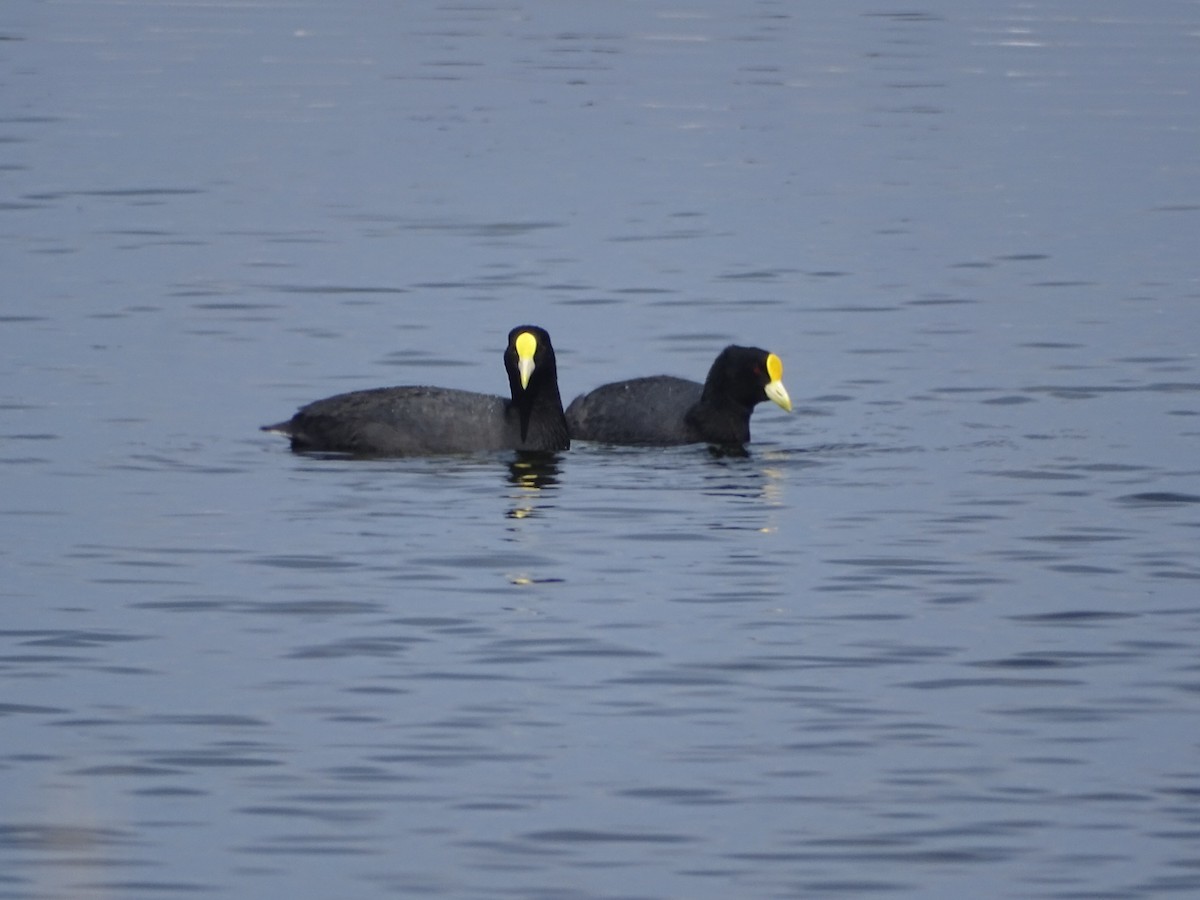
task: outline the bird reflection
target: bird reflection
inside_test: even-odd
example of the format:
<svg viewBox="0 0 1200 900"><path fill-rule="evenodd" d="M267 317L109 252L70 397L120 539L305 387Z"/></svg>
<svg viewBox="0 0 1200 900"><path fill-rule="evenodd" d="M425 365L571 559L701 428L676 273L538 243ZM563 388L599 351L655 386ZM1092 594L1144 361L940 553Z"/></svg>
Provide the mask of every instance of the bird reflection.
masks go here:
<svg viewBox="0 0 1200 900"><path fill-rule="evenodd" d="M717 520L711 524L715 530L750 530L765 534L777 533L789 476L789 466L786 454L768 451L749 458L738 458L725 455L710 457L714 468L704 476L704 495L731 499L736 505L723 507Z"/></svg>
<svg viewBox="0 0 1200 900"><path fill-rule="evenodd" d="M707 449L711 457L717 460L729 458L749 458L751 454L745 446L741 445L734 445L726 446L709 444Z"/></svg>
<svg viewBox="0 0 1200 900"><path fill-rule="evenodd" d="M509 463L509 483L519 490L512 496L518 503L506 513L509 518L522 519L537 514L538 498L542 491L558 486L561 454L549 452L518 452Z"/></svg>

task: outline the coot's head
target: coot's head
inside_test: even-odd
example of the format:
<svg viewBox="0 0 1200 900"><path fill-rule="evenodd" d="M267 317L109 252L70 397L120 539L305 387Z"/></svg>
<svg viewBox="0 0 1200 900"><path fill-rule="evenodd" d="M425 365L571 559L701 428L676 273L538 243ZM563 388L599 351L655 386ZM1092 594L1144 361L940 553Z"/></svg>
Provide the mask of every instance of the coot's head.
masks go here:
<svg viewBox="0 0 1200 900"><path fill-rule="evenodd" d="M710 369L705 386L706 393L712 391L731 398L741 405L750 408L768 398L789 413L793 409L789 395L782 381L783 365L779 356L759 348L730 345L720 353Z"/></svg>

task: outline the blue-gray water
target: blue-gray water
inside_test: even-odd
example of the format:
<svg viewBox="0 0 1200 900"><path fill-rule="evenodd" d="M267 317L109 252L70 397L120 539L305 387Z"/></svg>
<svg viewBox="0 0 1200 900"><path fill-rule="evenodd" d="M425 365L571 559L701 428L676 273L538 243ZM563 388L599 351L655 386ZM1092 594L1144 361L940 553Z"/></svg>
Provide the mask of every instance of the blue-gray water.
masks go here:
<svg viewBox="0 0 1200 900"><path fill-rule="evenodd" d="M232 897L669 898L915 897L1146 898L1200 893L1200 5L1194 2L805 3L59 2L6 0L0 20L0 603L0 898ZM503 393L500 355L508 328L531 320L553 333L565 398L614 378L661 372L699 377L726 342L761 344L782 355L796 414L760 406L749 458L716 458L703 449L617 450L581 445L538 467L499 457L361 462L298 457L258 428L309 400L356 387L419 382Z"/></svg>

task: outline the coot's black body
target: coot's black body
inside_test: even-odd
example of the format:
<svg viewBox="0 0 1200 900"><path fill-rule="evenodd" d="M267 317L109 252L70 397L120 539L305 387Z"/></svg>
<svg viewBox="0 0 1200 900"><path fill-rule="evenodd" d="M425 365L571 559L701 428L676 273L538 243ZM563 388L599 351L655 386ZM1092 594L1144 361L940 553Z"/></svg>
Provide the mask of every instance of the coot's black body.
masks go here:
<svg viewBox="0 0 1200 900"><path fill-rule="evenodd" d="M510 332L504 359L512 399L469 391L423 386L389 387L356 391L318 400L303 407L289 420L262 429L286 435L295 451L341 452L364 456L414 456L504 450L555 451L569 448L569 436L558 387L555 354L547 331L534 326L521 326Z"/></svg>
<svg viewBox="0 0 1200 900"><path fill-rule="evenodd" d="M740 446L750 441L749 417L757 403L769 399L790 412L791 402L782 382L782 363L778 356L758 348L732 345L724 349L715 360L704 384L672 376L652 376L607 384L576 398L565 411L572 439L627 445L675 445L701 442L724 446Z"/></svg>

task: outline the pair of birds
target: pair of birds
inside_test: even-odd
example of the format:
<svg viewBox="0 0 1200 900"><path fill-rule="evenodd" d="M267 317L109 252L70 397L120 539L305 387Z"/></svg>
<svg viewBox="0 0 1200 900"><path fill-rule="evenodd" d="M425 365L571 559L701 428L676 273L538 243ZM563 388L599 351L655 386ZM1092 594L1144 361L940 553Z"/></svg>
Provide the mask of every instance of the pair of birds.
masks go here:
<svg viewBox="0 0 1200 900"><path fill-rule="evenodd" d="M627 445L676 445L702 442L725 446L741 446L750 440L749 419L755 405L768 398L789 412L791 401L782 381L782 362L777 355L757 348L729 346L716 357L704 384L671 376L654 376L607 384L576 398L564 412L558 388L555 353L548 332L537 326L519 326L510 332L504 358L512 399L453 389L420 386L368 389L337 395L305 405L291 419L261 429L289 436L294 451L344 452L364 456L406 456L503 450L554 451L568 449L572 439Z"/></svg>

